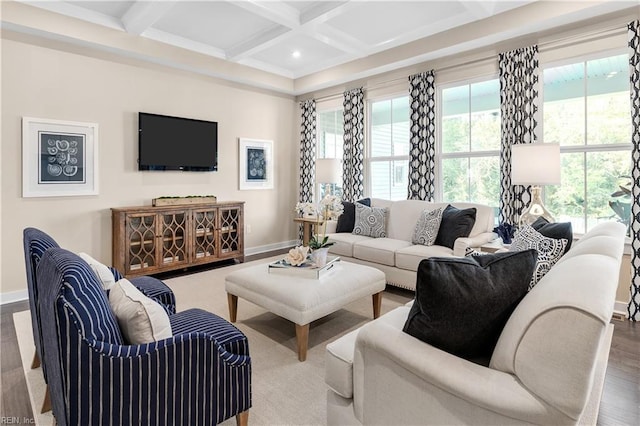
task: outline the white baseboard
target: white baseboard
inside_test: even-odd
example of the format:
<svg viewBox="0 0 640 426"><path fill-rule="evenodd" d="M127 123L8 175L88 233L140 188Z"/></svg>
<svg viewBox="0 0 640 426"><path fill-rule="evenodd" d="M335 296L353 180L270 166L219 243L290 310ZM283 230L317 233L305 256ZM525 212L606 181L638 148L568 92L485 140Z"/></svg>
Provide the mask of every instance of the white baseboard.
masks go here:
<svg viewBox="0 0 640 426"><path fill-rule="evenodd" d="M291 240L267 245L248 248L245 251L245 256L253 255L281 249L288 248L292 247L298 244L298 240Z"/></svg>
<svg viewBox="0 0 640 426"><path fill-rule="evenodd" d="M614 305L614 315L618 315L625 318L626 319L628 318L628 314L627 309L628 303L619 301L616 301Z"/></svg>
<svg viewBox="0 0 640 426"><path fill-rule="evenodd" d="M0 293L0 305L2 305L20 301L28 299L28 292L25 288L25 290L12 292Z"/></svg>

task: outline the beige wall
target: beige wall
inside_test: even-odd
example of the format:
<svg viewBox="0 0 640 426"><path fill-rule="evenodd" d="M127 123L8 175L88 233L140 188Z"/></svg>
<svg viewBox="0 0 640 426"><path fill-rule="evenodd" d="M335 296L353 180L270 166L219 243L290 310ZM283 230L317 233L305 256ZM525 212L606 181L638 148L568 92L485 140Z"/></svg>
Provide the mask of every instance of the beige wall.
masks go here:
<svg viewBox="0 0 640 426"><path fill-rule="evenodd" d="M219 200L245 200L245 223L251 226L251 233L246 235L245 246L248 250L261 251L290 242L297 236L291 218L296 196L296 176L298 149L295 119L297 105L291 97L245 88L162 68L115 62L54 49L5 38L2 42L2 130L0 191L2 211L0 226L2 230L0 267L1 273L1 291L6 301L26 288L22 243L22 229L28 226L38 227L49 233L64 247L74 251L86 251L105 263L111 263L111 207L150 204L152 198L165 195L215 194ZM21 120L22 116L99 123L99 196L76 197L21 198ZM219 171L204 173L178 172L137 172L137 115L140 111L211 120L219 122ZM275 188L271 190L238 191L238 136L274 140Z"/></svg>

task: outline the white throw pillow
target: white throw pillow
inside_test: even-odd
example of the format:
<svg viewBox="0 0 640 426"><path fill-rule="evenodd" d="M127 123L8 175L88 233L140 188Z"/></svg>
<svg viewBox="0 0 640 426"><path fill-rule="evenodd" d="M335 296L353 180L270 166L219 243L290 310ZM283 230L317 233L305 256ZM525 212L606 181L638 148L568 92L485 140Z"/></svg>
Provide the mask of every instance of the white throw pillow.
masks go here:
<svg viewBox="0 0 640 426"><path fill-rule="evenodd" d="M433 245L437 237L443 215L444 207L441 207L430 211L428 210L423 210L417 223L412 238L412 243L422 245L429 246Z"/></svg>
<svg viewBox="0 0 640 426"><path fill-rule="evenodd" d="M113 286L109 294L109 301L125 340L129 344L143 344L168 338L172 336L172 331L168 315L161 305L144 295L129 281L123 278Z"/></svg>
<svg viewBox="0 0 640 426"><path fill-rule="evenodd" d="M531 281L529 289L533 288L551 268L563 256L568 240L566 239L556 239L545 237L529 225L524 225L516 234L509 249L511 251L518 251L530 249L535 249L538 253L537 261Z"/></svg>
<svg viewBox="0 0 640 426"><path fill-rule="evenodd" d="M105 265L99 262L87 254L82 252L83 253L78 253L78 256L88 263L91 268L94 272L97 277L105 290L110 290L115 284L115 279L110 269Z"/></svg>

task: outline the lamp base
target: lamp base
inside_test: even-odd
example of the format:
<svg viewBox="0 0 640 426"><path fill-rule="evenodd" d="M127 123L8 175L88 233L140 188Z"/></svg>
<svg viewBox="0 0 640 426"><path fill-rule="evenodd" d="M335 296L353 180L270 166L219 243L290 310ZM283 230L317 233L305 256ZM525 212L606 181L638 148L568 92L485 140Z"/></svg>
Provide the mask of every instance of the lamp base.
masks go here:
<svg viewBox="0 0 640 426"><path fill-rule="evenodd" d="M542 217L551 223L555 222L554 218L544 205L541 196L541 188L538 186L532 186L532 199L530 203L523 211L519 219L519 227L527 224L531 225L538 219Z"/></svg>

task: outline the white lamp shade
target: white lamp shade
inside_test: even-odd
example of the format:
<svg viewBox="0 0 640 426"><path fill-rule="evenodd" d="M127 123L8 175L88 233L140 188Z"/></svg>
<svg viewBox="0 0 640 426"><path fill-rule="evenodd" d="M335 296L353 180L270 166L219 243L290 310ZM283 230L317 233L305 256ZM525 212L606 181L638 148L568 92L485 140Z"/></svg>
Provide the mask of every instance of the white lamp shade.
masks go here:
<svg viewBox="0 0 640 426"><path fill-rule="evenodd" d="M329 184L330 183L337 183L341 181L342 170L341 163L340 159L334 158L326 158L322 159L316 159L316 182Z"/></svg>
<svg viewBox="0 0 640 426"><path fill-rule="evenodd" d="M560 144L544 143L528 143L526 144L516 144L511 147L511 183L515 185L555 185L561 183Z"/></svg>

